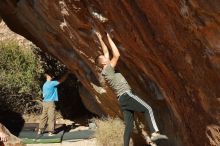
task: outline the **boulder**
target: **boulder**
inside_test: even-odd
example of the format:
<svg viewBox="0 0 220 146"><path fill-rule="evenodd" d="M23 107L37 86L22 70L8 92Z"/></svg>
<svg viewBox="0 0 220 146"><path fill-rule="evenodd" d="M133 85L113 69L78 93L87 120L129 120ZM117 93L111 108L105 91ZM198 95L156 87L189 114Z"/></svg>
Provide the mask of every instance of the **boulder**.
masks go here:
<svg viewBox="0 0 220 146"><path fill-rule="evenodd" d="M99 74L93 59L101 52L100 45L92 31L95 29L100 31L103 36L105 42L107 43L105 33L109 32L120 50L121 56L117 68L127 79L135 93L152 106L161 132L168 135L169 141L165 142L162 146L216 146L220 145L220 97L220 64L220 14L220 0L207 1L201 0L166 0L162 1L152 0L134 0L130 1L112 0L60 0L56 1L36 0L0 0L0 14L2 18L10 28L12 30L29 39L40 48L54 56L66 65L75 74L82 84L83 88L87 92L83 97L85 103L92 111L99 115L121 116L120 109L116 98L111 89L107 86L102 90L97 90L99 86ZM139 125L143 124L142 115L138 115L136 120Z"/></svg>

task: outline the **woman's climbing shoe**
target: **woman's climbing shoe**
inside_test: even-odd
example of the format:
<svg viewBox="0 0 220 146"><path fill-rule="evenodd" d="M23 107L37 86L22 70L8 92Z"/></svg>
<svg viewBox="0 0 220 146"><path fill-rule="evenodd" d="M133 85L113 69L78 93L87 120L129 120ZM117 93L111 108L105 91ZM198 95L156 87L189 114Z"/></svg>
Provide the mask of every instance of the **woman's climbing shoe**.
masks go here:
<svg viewBox="0 0 220 146"><path fill-rule="evenodd" d="M155 133L152 133L151 137L151 141L154 141L152 142L159 140L166 140L169 138L165 135L163 135L157 132L153 132Z"/></svg>

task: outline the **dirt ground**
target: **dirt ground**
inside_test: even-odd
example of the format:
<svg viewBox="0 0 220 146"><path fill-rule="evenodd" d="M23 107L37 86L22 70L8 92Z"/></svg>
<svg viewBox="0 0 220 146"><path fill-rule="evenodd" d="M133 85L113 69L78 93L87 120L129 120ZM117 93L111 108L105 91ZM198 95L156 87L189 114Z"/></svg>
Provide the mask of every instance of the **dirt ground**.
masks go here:
<svg viewBox="0 0 220 146"><path fill-rule="evenodd" d="M67 142L63 141L62 143L57 143L41 144L27 144L27 146L97 146L97 143L95 138L91 139L87 139L73 142ZM66 120L62 118L58 113L57 115L56 124L64 124L69 125L73 125L77 126L70 130L71 131L88 130L88 128L89 128L85 119L87 118L78 119L77 121ZM40 116L34 116L26 115L22 118L24 118L26 123L39 123Z"/></svg>

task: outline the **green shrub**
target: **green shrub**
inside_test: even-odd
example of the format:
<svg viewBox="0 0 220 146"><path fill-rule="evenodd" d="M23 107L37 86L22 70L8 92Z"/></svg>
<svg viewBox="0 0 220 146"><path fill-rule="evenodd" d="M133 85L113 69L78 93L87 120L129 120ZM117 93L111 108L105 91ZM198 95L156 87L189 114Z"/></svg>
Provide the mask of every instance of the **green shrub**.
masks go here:
<svg viewBox="0 0 220 146"><path fill-rule="evenodd" d="M40 96L41 92L40 88L39 79L41 75L43 70L42 69L39 61L32 51L30 50L32 49L26 49L19 47L18 43L17 42L13 42L9 41L9 42L4 41L6 42L1 42L0 47L0 102L1 110L8 110L15 111L21 113L23 112L27 103L31 100Z"/></svg>
<svg viewBox="0 0 220 146"><path fill-rule="evenodd" d="M124 125L123 121L118 118L113 118L109 117L105 119L95 119L95 122L97 126L97 128L95 132L95 137L97 138L97 142L99 146L121 146L123 145L123 141Z"/></svg>

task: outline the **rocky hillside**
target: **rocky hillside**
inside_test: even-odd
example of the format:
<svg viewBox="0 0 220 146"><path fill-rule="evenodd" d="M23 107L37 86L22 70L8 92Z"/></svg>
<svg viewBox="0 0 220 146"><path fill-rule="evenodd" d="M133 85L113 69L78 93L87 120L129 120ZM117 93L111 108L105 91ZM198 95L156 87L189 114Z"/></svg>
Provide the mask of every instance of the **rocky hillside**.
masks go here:
<svg viewBox="0 0 220 146"><path fill-rule="evenodd" d="M14 31L24 36L34 42L35 44L61 61L78 77L82 84L80 90L83 100L89 110L100 115L105 114L121 116L116 97L110 89L106 87L106 92L97 87L99 76L96 70L97 68L94 63L94 59L101 51L97 38L92 33L92 29L99 30L104 37L106 32L111 33L121 52L121 58L117 69L125 75L135 92L151 105L154 109L161 131L169 136L169 141L162 146L216 146L220 145L220 99L219 101L220 93L220 59L219 55L220 43L220 0L207 1L201 0L166 0L162 1L150 0L135 0L131 1L113 0L76 0L72 1L68 0L49 1L41 0L0 0L0 15L9 27ZM142 115L137 115L137 122L140 126L142 122Z"/></svg>
<svg viewBox="0 0 220 146"><path fill-rule="evenodd" d="M31 44L32 46L32 42L31 42L25 38L18 34L17 34L9 29L5 23L4 21L0 20L0 42L9 41L15 41L19 43L19 46L21 46L25 48L29 48L30 46Z"/></svg>

